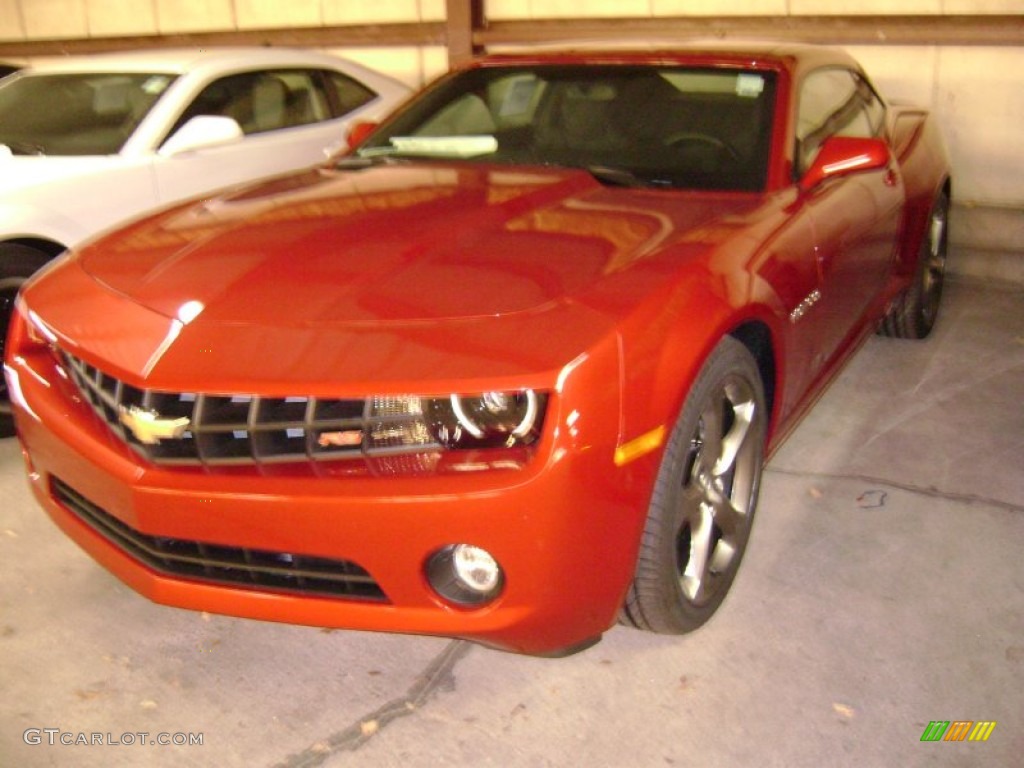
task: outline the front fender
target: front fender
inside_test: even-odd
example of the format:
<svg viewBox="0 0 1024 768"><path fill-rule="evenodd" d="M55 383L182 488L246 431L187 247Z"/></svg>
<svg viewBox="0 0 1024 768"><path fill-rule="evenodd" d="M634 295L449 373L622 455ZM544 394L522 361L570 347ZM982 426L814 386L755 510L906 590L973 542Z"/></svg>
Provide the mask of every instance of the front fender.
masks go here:
<svg viewBox="0 0 1024 768"><path fill-rule="evenodd" d="M10 202L0 202L0 242L22 239L44 240L56 243L66 248L82 240L88 233L87 229L70 217L56 210L29 204Z"/></svg>
<svg viewBox="0 0 1024 768"><path fill-rule="evenodd" d="M621 342L622 370L622 427L620 443L627 446L660 430L663 437L654 451L651 439L647 444L651 448L648 471L656 473L662 446L684 405L687 396L709 355L726 335L735 335L749 345L756 340L754 355L761 367L767 399L772 403L774 393L779 390L785 367L783 328L785 313L782 302L768 282L750 273L738 273L727 279L712 279L711 275L695 275L680 284L660 302L649 303L624 325Z"/></svg>
<svg viewBox="0 0 1024 768"><path fill-rule="evenodd" d="M79 158L80 162L69 163L67 167L53 163L54 167L33 170L32 166L7 164L2 172L26 175L6 184L0 184L0 241L21 238L49 240L69 248L76 247L96 234L153 208L158 203L149 159L125 159L118 156L99 158Z"/></svg>

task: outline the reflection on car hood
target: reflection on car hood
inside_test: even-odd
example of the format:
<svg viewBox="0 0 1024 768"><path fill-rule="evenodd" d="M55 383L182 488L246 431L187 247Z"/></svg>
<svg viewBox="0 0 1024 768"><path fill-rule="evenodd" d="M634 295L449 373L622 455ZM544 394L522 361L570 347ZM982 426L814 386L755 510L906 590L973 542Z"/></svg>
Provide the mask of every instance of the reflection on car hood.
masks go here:
<svg viewBox="0 0 1024 768"><path fill-rule="evenodd" d="M725 196L691 196L691 204L665 203L665 193L602 188L587 172L476 166L438 163L349 170L320 170L288 177L233 195L179 208L135 224L81 251L82 268L109 288L166 317L202 315L200 324L287 326L407 324L537 312L550 305L572 299L605 278L623 272L711 221L753 206L752 200Z"/></svg>

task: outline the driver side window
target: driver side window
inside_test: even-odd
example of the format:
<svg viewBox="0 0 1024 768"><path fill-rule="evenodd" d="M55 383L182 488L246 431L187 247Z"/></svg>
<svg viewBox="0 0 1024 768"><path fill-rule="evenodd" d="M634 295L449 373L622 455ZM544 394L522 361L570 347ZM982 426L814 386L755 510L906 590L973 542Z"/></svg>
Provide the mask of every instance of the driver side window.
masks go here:
<svg viewBox="0 0 1024 768"><path fill-rule="evenodd" d="M798 176L802 176L812 164L822 144L828 137L837 136L868 138L880 135L884 125L884 105L868 83L856 73L846 69L837 68L816 71L806 77L801 87L797 122L796 171Z"/></svg>

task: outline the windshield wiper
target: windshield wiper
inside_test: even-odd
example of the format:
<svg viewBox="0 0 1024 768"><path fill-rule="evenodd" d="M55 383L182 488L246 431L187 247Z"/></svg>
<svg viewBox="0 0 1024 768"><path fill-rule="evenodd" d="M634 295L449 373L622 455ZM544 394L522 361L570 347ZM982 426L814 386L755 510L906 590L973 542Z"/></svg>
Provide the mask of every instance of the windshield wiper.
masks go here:
<svg viewBox="0 0 1024 768"><path fill-rule="evenodd" d="M391 164L399 164L407 162L407 158L384 154L375 154L373 155L348 155L338 158L334 163L335 168L341 170L359 170L378 165Z"/></svg>
<svg viewBox="0 0 1024 768"><path fill-rule="evenodd" d="M642 178L632 171L622 168L599 165L589 165L584 168L601 183L613 186L628 187L641 187L664 186L656 180L650 180Z"/></svg>

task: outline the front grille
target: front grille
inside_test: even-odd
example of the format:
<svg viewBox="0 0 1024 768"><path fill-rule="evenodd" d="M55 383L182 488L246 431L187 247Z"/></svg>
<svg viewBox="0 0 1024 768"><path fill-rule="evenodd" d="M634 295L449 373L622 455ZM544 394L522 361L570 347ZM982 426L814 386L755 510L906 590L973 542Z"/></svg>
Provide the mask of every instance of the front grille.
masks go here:
<svg viewBox="0 0 1024 768"><path fill-rule="evenodd" d="M281 552L230 547L140 533L108 513L57 478L50 478L51 495L61 504L108 541L152 569L161 573L208 582L255 589L381 602L387 602L386 596L368 572L353 562Z"/></svg>
<svg viewBox="0 0 1024 768"><path fill-rule="evenodd" d="M303 396L270 398L253 395L219 395L172 392L135 388L65 352L59 354L69 375L92 409L118 436L149 461L159 464L198 464L205 465L263 463L369 458L382 473L387 473L390 462L382 460L400 454L417 454L428 457L442 448L426 428L421 415L404 409L405 398L329 399ZM125 423L145 414L156 415L165 428L177 419L185 426L175 432L143 440Z"/></svg>

